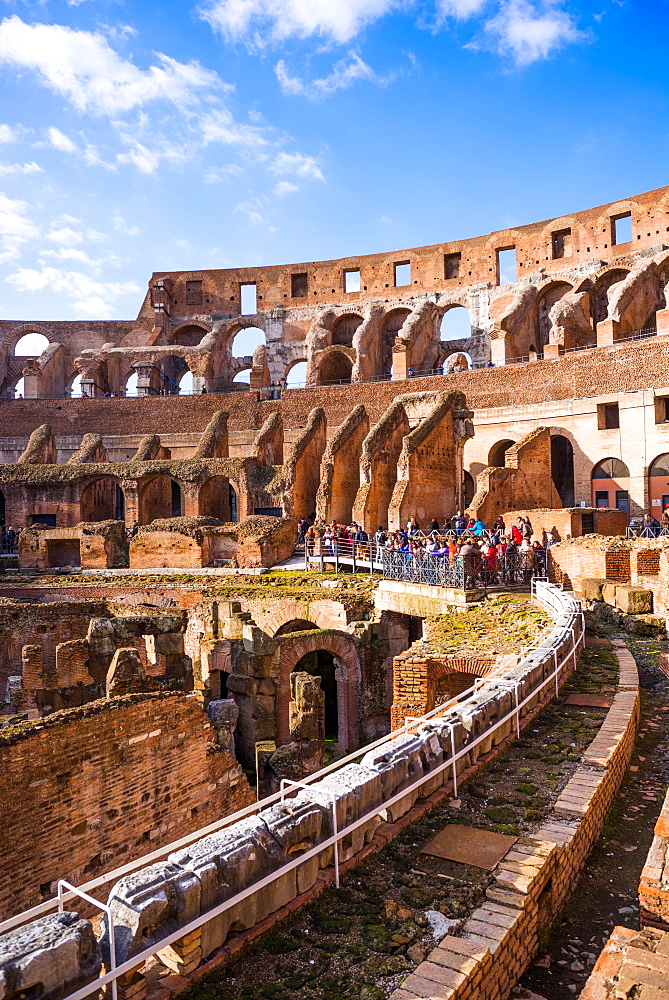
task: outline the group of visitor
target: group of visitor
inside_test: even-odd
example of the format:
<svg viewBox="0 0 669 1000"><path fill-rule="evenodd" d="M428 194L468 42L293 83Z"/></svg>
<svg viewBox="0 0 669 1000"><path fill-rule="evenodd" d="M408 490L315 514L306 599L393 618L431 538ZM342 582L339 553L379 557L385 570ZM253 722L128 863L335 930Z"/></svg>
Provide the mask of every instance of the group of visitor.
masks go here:
<svg viewBox="0 0 669 1000"><path fill-rule="evenodd" d="M6 554L14 554L18 548L18 539L21 529L16 530L11 526L7 526L3 523L1 527L1 538L2 552Z"/></svg>
<svg viewBox="0 0 669 1000"><path fill-rule="evenodd" d="M558 540L544 532L541 538L534 538L534 530L529 518L521 516L508 529L502 517L498 517L489 529L482 520L465 516L459 511L441 524L434 517L424 532L416 517L410 517L404 529L390 531L381 524L372 535L354 521L344 524L302 518L298 523L298 543L304 544L307 555L350 557L354 555L357 560L368 560L371 552L374 561L382 562L384 553L401 553L408 565L411 561L424 562L434 556L444 567L467 563L475 572L498 573L508 579L520 577L526 582L545 565L546 548Z"/></svg>

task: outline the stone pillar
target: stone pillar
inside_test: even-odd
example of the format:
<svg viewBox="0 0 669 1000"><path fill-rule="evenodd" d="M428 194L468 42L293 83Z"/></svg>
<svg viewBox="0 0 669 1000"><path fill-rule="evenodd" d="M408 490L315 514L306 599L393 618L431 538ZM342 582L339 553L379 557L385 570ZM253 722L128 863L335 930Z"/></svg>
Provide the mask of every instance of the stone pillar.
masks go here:
<svg viewBox="0 0 669 1000"><path fill-rule="evenodd" d="M124 495L125 503L125 524L128 529L132 528L134 523L140 523L139 498L139 486L136 480L123 480L120 485Z"/></svg>
<svg viewBox="0 0 669 1000"><path fill-rule="evenodd" d="M189 482L181 482L183 515L185 517L189 517L198 516L199 512L199 493L200 487L198 484Z"/></svg>
<svg viewBox="0 0 669 1000"><path fill-rule="evenodd" d="M560 356L560 344L546 344L544 348L544 359L549 360L558 359Z"/></svg>
<svg viewBox="0 0 669 1000"><path fill-rule="evenodd" d="M618 331L619 325L615 320L607 319L597 323L597 347L608 346L612 345L618 338Z"/></svg>
<svg viewBox="0 0 669 1000"><path fill-rule="evenodd" d="M215 730L218 744L235 756L235 743L234 736L239 716L239 709L234 699L221 699L211 701L207 707L207 714L212 725Z"/></svg>
<svg viewBox="0 0 669 1000"><path fill-rule="evenodd" d="M658 336L669 334L669 309L664 309L662 310L658 310L656 314L657 332Z"/></svg>
<svg viewBox="0 0 669 1000"><path fill-rule="evenodd" d="M44 685L43 678L43 670L42 649L40 645L23 645L22 652L22 690L19 708L24 710L36 707L35 692L42 689Z"/></svg>
<svg viewBox="0 0 669 1000"><path fill-rule="evenodd" d="M403 380L409 378L410 356L407 342L400 338L396 338L392 351L392 380Z"/></svg>
<svg viewBox="0 0 669 1000"><path fill-rule="evenodd" d="M291 738L298 741L304 741L317 740L324 743L324 693L321 687L320 678L299 670L290 674L291 700L289 704L289 726Z"/></svg>

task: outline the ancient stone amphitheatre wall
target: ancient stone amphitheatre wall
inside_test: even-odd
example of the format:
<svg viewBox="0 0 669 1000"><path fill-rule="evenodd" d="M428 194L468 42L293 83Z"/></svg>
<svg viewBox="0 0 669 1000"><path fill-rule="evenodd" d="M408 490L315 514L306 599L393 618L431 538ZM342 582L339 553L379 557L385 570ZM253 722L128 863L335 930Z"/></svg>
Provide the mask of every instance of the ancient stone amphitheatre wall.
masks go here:
<svg viewBox="0 0 669 1000"><path fill-rule="evenodd" d="M78 885L249 804L255 798L239 765L226 750L212 751L216 736L204 712L192 697L139 694L58 712L44 719L4 729L0 737L0 767L4 778L0 787L0 813L3 819L0 858L2 870L13 875L1 881L0 912L4 918L53 896L59 877Z"/></svg>

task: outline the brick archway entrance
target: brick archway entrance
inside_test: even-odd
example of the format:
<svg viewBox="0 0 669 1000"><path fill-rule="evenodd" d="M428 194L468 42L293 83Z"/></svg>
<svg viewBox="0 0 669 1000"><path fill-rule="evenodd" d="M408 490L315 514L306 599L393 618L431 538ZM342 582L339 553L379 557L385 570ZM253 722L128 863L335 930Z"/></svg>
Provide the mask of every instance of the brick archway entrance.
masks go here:
<svg viewBox="0 0 669 1000"><path fill-rule="evenodd" d="M309 633L300 633L278 637L280 644L275 655L275 667L273 671L277 681L276 706L276 730L278 743L285 743L290 739L289 724L290 676L303 656L320 651L331 653L334 659L337 688L338 740L342 749L351 749L358 744L358 723L359 719L358 694L360 683L360 663L357 646L352 637L344 633L314 631Z"/></svg>

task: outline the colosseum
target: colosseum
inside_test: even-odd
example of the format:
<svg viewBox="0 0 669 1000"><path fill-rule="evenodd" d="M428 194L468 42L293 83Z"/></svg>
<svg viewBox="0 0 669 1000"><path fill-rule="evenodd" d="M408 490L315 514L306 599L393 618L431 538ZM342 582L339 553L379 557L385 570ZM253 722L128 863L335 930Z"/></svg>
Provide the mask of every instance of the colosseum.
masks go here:
<svg viewBox="0 0 669 1000"><path fill-rule="evenodd" d="M663 875L669 850L669 806L655 762L665 753L662 694L640 699L640 682L659 693L669 667L669 197L669 186L586 211L462 241L345 259L239 269L154 273L135 320L0 322L0 758L3 764L0 917L0 1000L168 997L296 1000L499 1000L518 998L669 996L669 897ZM635 927L603 923L590 942L554 941L605 843L634 884L617 894ZM612 841L610 825L645 775L631 824ZM550 985L551 950L573 979Z"/></svg>

